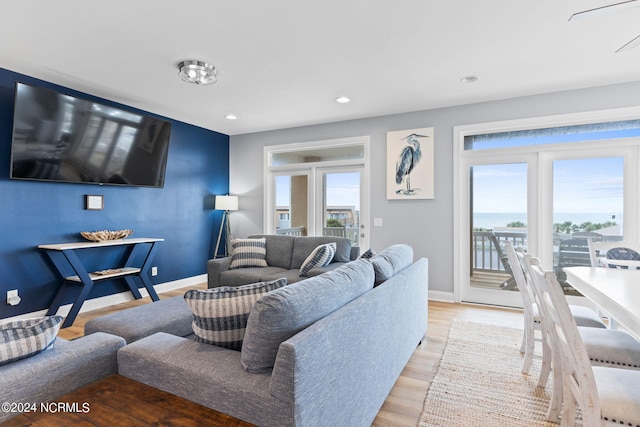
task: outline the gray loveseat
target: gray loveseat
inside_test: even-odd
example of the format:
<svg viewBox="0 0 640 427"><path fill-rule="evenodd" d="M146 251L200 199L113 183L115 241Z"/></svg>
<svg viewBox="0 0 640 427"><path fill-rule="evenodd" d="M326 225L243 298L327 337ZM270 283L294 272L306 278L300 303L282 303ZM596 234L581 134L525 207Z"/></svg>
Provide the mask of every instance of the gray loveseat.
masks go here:
<svg viewBox="0 0 640 427"><path fill-rule="evenodd" d="M338 237L318 236L255 235L248 238L266 238L266 260L268 267L260 267L242 268L230 270L231 257L212 259L207 262L208 288L223 286L235 286L277 279L283 277L287 278L289 284L305 279L305 277L300 277L300 268L305 260L316 247L322 244L335 242L337 247L336 253L332 261L328 266L311 270L307 276L312 277L334 269L357 258L359 254L359 247L351 245L350 239Z"/></svg>
<svg viewBox="0 0 640 427"><path fill-rule="evenodd" d="M8 407L9 411L0 410L0 423L19 414L16 410L21 407L20 403L36 404L39 412L41 402L47 402L106 376L117 372L116 352L126 344L123 338L103 333L99 333L69 341L57 337L53 347L33 356L0 366L0 401L17 405Z"/></svg>
<svg viewBox="0 0 640 427"><path fill-rule="evenodd" d="M360 259L323 274L266 293L252 308L241 352L198 342L182 335L189 335L190 318L189 311L181 297L175 297L95 319L87 323L85 332L106 330L123 335L130 344L118 351L118 370L120 374L260 426L369 426L413 352L426 333L428 310L428 261L423 258L413 263L413 252L408 245L394 245L369 260ZM261 348L267 347L266 336L288 329L292 333L275 347L274 366L265 372L251 373L242 368L248 353L260 355Z"/></svg>

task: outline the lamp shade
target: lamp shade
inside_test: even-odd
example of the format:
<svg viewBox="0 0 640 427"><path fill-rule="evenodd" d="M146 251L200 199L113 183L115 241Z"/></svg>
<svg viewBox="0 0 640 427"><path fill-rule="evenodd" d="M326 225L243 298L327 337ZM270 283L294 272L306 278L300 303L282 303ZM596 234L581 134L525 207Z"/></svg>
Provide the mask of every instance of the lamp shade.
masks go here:
<svg viewBox="0 0 640 427"><path fill-rule="evenodd" d="M235 211L239 210L238 209L238 196L232 196L226 195L224 196L220 195L215 197L215 210Z"/></svg>

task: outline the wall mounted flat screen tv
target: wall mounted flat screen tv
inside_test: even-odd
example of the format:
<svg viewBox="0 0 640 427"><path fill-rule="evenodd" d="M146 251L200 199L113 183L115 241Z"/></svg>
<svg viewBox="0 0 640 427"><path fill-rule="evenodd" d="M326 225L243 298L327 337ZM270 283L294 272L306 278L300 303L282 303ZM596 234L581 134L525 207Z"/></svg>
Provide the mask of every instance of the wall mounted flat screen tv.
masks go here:
<svg viewBox="0 0 640 427"><path fill-rule="evenodd" d="M171 128L170 122L138 113L75 97L51 90L16 82L16 89L11 156L11 178L16 179L132 186L163 187Z"/></svg>

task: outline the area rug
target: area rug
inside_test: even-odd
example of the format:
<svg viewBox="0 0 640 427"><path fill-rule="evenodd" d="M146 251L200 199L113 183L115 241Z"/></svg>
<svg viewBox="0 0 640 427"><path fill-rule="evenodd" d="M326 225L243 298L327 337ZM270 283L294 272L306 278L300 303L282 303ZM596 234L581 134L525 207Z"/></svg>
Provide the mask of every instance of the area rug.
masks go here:
<svg viewBox="0 0 640 427"><path fill-rule="evenodd" d="M420 427L444 426L453 427L485 426L489 427L510 426L532 427L537 426L559 426L546 420L546 413L551 393L551 378L545 390L536 386L540 369L540 359L534 359L532 368L528 376L521 373L523 358L519 352L523 329L510 328L489 324L458 321L453 320L446 346L437 372L430 385L418 425Z"/></svg>

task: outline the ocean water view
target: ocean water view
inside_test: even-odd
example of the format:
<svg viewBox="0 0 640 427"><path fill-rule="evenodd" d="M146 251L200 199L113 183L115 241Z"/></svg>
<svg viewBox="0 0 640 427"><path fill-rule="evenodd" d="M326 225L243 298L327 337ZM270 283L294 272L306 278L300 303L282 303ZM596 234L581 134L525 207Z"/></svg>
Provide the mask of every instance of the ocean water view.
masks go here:
<svg viewBox="0 0 640 427"><path fill-rule="evenodd" d="M505 227L509 224L515 222L521 222L527 225L527 217L526 213L488 213L474 213L474 219L473 228L492 229L496 227ZM562 223L568 221L578 225L588 222L595 223L604 223L608 221L612 221L618 224L622 223L622 213L559 213L554 215L553 223Z"/></svg>

